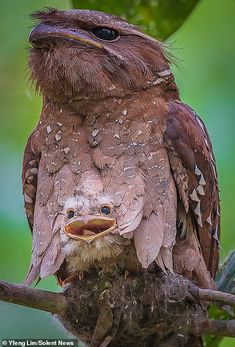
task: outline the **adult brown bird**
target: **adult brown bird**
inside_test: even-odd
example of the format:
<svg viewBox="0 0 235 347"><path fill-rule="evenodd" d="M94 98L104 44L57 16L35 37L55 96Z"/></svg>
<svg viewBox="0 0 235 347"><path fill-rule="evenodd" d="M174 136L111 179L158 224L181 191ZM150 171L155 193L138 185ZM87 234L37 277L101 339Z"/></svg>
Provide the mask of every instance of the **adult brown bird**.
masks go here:
<svg viewBox="0 0 235 347"><path fill-rule="evenodd" d="M164 271L178 272L194 280L201 286L213 288L213 279L218 267L219 245L219 202L215 161L209 136L201 119L186 105L180 101L179 95L163 44L139 31L136 27L119 18L99 12L86 10L63 11L49 9L32 15L39 22L30 34L31 49L29 62L32 79L43 96L43 105L40 121L30 138L26 147L23 168L23 182L26 211L33 234L32 262L27 281L31 282L38 276L43 277L58 272L64 262L58 229L62 222L59 216L67 199L76 195L77 186L82 185L81 180L89 175L90 170L100 170L105 193L115 199L118 212L118 232L124 240L131 239L135 246L140 268L156 269L160 267ZM91 261L90 268L95 264Z"/></svg>

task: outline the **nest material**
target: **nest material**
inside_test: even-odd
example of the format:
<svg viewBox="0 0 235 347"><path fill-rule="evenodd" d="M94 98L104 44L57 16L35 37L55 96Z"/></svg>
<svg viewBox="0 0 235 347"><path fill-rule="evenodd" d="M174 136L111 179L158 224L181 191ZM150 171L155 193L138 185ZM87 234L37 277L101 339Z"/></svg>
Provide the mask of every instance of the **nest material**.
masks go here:
<svg viewBox="0 0 235 347"><path fill-rule="evenodd" d="M105 274L95 277L89 277L80 281L74 282L65 290L64 294L69 302L69 307L64 317L58 317L66 329L70 331L76 336L91 347L100 346L120 346L137 346L145 347L149 346L174 347L191 345L190 347L201 345L200 338L195 338L189 334L189 327L195 321L201 321L207 319L207 308L192 297L188 290L192 283L179 275L167 275L162 273L158 275L147 272L140 276L130 276L125 279L123 276Z"/></svg>

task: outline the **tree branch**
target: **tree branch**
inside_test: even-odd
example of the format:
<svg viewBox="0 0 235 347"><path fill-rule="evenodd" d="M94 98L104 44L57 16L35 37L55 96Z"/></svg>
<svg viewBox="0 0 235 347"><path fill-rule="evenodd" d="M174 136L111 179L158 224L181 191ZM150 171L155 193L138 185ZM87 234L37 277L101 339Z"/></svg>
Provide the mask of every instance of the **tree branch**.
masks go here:
<svg viewBox="0 0 235 347"><path fill-rule="evenodd" d="M80 288L84 288L84 293L90 293L90 291L86 288L84 283L77 283L65 290L64 294L51 292L23 286L10 284L6 282L0 281L0 300L41 310L56 314L64 320L67 321L67 315L72 310L74 317L81 317L86 310L87 300L81 299ZM222 336L235 337L235 320L207 320L205 314L204 319L194 318L197 316L188 316L187 320L188 324L184 325L184 333L190 333L197 336L201 336L207 334L218 336ZM207 301L235 306L235 296L230 294L214 290L201 289L194 285L189 286L187 280L183 280L182 284L179 280L178 284L183 295L185 302L187 302L190 295L198 302ZM165 276L168 278L167 287L175 287L174 277ZM166 297L166 302L172 299L169 291ZM179 304L182 305L182 300L179 300ZM74 296L75 291L79 296ZM76 331L72 332L76 335Z"/></svg>
<svg viewBox="0 0 235 347"><path fill-rule="evenodd" d="M203 289L199 288L196 286L190 286L189 290L190 294L198 300L211 302L218 303L235 307L235 295L219 291L215 290Z"/></svg>
<svg viewBox="0 0 235 347"><path fill-rule="evenodd" d="M66 297L62 294L27 287L18 285L14 285L6 282L0 281L0 300L3 301L20 305L37 309L45 311L62 316L65 314L68 304Z"/></svg>
<svg viewBox="0 0 235 347"><path fill-rule="evenodd" d="M208 321L204 321L190 322L192 323L189 329L189 330L192 334L197 336L210 335L220 336L227 337L235 337L235 320L206 320Z"/></svg>

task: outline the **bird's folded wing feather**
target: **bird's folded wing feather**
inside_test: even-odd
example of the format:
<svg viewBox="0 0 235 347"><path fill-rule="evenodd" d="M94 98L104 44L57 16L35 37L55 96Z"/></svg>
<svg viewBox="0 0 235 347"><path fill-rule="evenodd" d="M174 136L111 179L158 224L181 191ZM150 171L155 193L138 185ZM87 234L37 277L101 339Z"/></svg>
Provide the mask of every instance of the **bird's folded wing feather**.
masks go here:
<svg viewBox="0 0 235 347"><path fill-rule="evenodd" d="M55 184L63 173L60 172L66 168L61 168L58 172L51 174L48 173L43 159L40 154L35 151L35 143L37 140L37 135L35 131L29 139L25 149L22 178L26 212L33 235L33 243L31 261L30 267L27 275L24 284L29 285L39 277L44 277L55 273L61 265L64 259L60 247L60 239L58 227L58 220L63 217L57 213L61 210L61 190L58 183L57 187Z"/></svg>
<svg viewBox="0 0 235 347"><path fill-rule="evenodd" d="M36 197L37 184L38 172L38 167L40 158L40 154L34 150L35 132L33 132L28 140L25 148L23 161L22 166L22 181L24 198L25 210L28 221L31 231L33 230L33 223L34 209Z"/></svg>
<svg viewBox="0 0 235 347"><path fill-rule="evenodd" d="M220 213L216 166L211 143L208 134L202 121L188 106L180 102L169 102L169 110L166 121L166 127L164 135L164 144L167 149L171 167L180 198L184 206L186 213L192 213L196 222L199 240L205 262L212 276L214 276L218 267L220 224Z"/></svg>

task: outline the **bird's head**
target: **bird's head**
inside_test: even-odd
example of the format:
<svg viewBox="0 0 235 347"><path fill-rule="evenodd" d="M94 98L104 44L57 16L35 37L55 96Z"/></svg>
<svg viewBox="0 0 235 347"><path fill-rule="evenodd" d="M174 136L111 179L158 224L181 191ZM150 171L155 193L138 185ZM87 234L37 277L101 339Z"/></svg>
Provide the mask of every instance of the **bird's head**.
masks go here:
<svg viewBox="0 0 235 347"><path fill-rule="evenodd" d="M64 226L63 231L67 237L75 240L82 241L89 243L93 241L101 238L115 230L116 226L116 219L112 204L108 198L99 195L94 198L94 197L82 195L75 196L77 197L69 198L66 202L64 208Z"/></svg>
<svg viewBox="0 0 235 347"><path fill-rule="evenodd" d="M100 12L87 10L77 10L61 11L54 9L49 9L45 11L37 12L32 17L39 22L30 33L29 39L31 46L29 63L32 79L36 82L36 86L49 100L62 102L83 99L102 99L112 96L120 96L127 95L136 90L145 89L157 84L156 80L165 76L165 71L169 71L169 62L163 51L163 45L158 41L144 34L136 27L117 17Z"/></svg>
<svg viewBox="0 0 235 347"><path fill-rule="evenodd" d="M122 237L119 233L117 222L117 217L115 207L109 197L102 193L93 194L91 195L84 192L68 199L65 203L63 212L64 220L60 229L60 237L62 249L68 263L72 267L82 267L84 263L88 265L94 263L98 264L101 260L113 259L123 252L126 246L130 244L130 240Z"/></svg>

